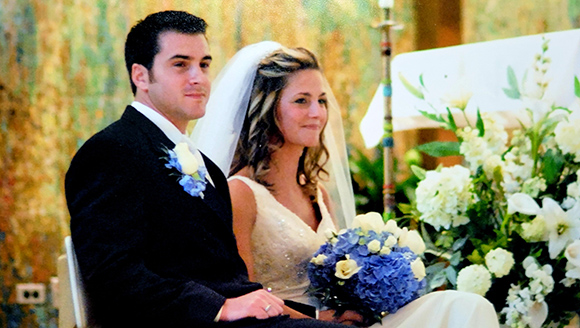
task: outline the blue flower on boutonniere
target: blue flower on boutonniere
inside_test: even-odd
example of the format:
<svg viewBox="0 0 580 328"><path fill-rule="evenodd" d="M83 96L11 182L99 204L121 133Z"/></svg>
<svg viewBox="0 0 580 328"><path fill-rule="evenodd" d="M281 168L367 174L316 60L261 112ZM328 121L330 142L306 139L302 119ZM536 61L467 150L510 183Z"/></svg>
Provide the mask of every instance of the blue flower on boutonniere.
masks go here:
<svg viewBox="0 0 580 328"><path fill-rule="evenodd" d="M173 168L177 169L180 173L179 183L187 193L195 197L204 197L203 192L206 188L207 181L206 180L207 170L204 166L199 164L193 153L189 149L187 143L178 143L173 150L165 150L169 156L168 163L164 165L169 169Z"/></svg>

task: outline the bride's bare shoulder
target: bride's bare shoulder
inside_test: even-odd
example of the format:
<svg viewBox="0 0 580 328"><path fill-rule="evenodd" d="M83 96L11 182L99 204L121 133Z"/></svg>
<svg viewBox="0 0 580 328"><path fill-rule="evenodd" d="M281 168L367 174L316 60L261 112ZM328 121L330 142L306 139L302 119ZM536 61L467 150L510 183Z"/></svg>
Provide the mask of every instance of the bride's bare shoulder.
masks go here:
<svg viewBox="0 0 580 328"><path fill-rule="evenodd" d="M230 178L228 182L234 217L234 226L241 222L245 225L252 227L255 221L255 218L257 214L256 200L252 189L243 181L239 179L232 179ZM247 175L241 174L241 170L233 176L243 176L248 177Z"/></svg>
<svg viewBox="0 0 580 328"><path fill-rule="evenodd" d="M237 172L231 177L228 179L228 183L232 200L233 201L239 201L243 202L248 201L253 201L254 196L252 191L250 187L243 181L239 179L231 178L236 176L241 177L249 178L250 177L249 173L249 169L246 167Z"/></svg>

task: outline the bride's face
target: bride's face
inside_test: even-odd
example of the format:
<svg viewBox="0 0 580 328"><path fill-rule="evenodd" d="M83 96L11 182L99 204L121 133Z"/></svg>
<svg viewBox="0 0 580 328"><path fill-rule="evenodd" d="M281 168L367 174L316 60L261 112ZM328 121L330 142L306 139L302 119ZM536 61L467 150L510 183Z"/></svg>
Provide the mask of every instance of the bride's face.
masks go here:
<svg viewBox="0 0 580 328"><path fill-rule="evenodd" d="M279 124L279 128L285 140L285 145L296 145L304 147L314 147L319 145L319 141L320 135L327 121L327 97L323 87L323 78L320 71L313 69L309 69L299 71L290 76L286 88L282 90L281 95L276 114Z"/></svg>

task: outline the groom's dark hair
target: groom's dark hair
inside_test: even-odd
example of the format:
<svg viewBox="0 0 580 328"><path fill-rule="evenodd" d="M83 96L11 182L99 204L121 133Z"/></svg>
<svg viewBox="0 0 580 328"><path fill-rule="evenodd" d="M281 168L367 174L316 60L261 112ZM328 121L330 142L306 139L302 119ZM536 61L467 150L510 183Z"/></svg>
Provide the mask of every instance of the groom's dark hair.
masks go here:
<svg viewBox="0 0 580 328"><path fill-rule="evenodd" d="M128 33L125 45L125 63L129 74L129 78L134 96L136 92L136 87L131 78L132 65L136 63L142 65L150 71L153 65L153 61L156 54L160 51L159 42L159 35L165 32L174 32L186 34L201 34L205 35L207 24L203 19L183 11L164 11L148 15L145 19L138 22Z"/></svg>

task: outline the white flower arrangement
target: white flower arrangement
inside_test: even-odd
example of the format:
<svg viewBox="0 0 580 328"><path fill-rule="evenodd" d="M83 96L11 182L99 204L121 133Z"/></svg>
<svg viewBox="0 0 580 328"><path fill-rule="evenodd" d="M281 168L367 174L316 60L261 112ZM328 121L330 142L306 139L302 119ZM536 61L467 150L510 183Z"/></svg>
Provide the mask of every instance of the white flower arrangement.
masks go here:
<svg viewBox="0 0 580 328"><path fill-rule="evenodd" d="M477 293L486 297L500 310L501 321L510 327L562 327L580 311L580 201L580 82L576 76L574 81L576 100L569 108L558 107L545 95L550 81L545 77L551 61L546 54L549 41L545 41L533 67L519 83L512 69L508 67L508 88L502 89L509 98L519 100L529 114L531 123L511 132L511 139L497 115L477 112L477 122L468 122L464 129L457 126L449 108L446 115L421 112L427 117L439 122L441 126L455 132L459 142L436 142L420 146L419 149L433 156L464 155L465 167L459 165L427 171L414 166L413 170L421 180L416 190L416 199L410 208L401 207L405 214L421 223L427 247L426 252L437 256L426 268L430 289L445 287ZM407 83L407 87L420 97L425 86L414 87ZM465 113L465 108L457 107Z"/></svg>

